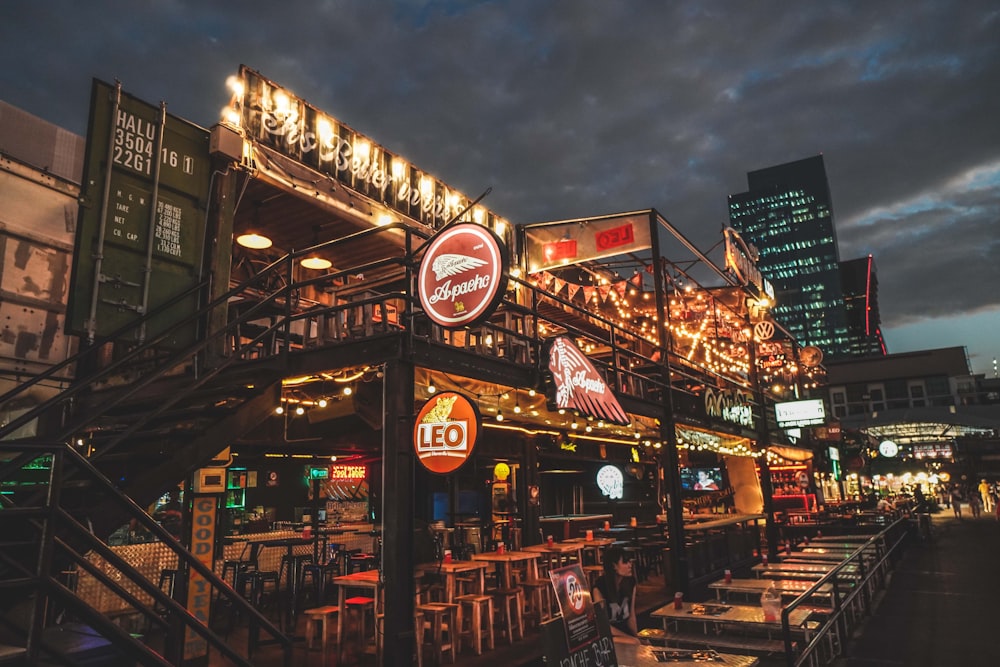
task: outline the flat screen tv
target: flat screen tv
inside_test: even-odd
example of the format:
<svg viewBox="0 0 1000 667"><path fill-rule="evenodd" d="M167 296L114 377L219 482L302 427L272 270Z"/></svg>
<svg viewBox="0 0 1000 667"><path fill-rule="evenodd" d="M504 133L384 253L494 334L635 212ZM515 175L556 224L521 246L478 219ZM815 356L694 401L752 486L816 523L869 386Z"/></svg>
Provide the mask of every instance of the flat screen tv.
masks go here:
<svg viewBox="0 0 1000 667"><path fill-rule="evenodd" d="M681 489L689 491L712 491L724 489L724 483L721 467L705 467L689 468L685 467L680 470Z"/></svg>

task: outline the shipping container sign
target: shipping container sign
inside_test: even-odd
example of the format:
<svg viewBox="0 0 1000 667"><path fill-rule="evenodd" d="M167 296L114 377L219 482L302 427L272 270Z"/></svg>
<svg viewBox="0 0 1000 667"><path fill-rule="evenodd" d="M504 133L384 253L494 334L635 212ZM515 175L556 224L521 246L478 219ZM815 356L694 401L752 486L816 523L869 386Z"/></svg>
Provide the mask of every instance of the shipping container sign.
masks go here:
<svg viewBox="0 0 1000 667"><path fill-rule="evenodd" d="M204 245L210 179L209 134L205 129L166 113L164 108L143 102L108 84L95 80L92 89L91 109L66 330L85 336L103 336L133 321L196 284ZM170 325L194 313L199 303L191 296L129 335L128 340L147 339L162 332ZM164 347L182 347L195 339L195 324L171 334Z"/></svg>

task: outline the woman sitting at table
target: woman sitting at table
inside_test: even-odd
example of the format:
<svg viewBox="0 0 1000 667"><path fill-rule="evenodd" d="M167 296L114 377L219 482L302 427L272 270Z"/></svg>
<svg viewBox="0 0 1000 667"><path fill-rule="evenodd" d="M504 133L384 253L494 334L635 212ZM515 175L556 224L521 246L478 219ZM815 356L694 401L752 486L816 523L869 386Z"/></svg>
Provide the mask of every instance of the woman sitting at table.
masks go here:
<svg viewBox="0 0 1000 667"><path fill-rule="evenodd" d="M633 567L630 557L619 547L611 546L603 554L603 573L597 580L591 593L594 602L605 601L613 636L627 635L635 637L638 631L635 610L635 599L637 583L633 573Z"/></svg>

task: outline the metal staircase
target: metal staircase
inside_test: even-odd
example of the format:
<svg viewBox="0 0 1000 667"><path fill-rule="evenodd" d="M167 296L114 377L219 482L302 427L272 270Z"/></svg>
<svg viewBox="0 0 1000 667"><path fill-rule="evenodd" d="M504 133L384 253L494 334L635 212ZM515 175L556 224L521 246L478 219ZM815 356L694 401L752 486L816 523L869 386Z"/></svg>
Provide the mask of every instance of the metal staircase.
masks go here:
<svg viewBox="0 0 1000 667"><path fill-rule="evenodd" d="M247 359L228 343L262 311L286 313L294 296L289 279L273 292L262 294L258 287L281 273L290 274L290 260L282 259L152 339L139 344L121 344L143 323L192 293L188 292L0 396L0 406L15 406L43 386L61 383L64 390L0 426L0 607L0 664L76 664L55 622L61 616L78 619L93 644L108 646L108 654L144 665L179 664L184 637L196 635L235 664L249 666L253 645L242 654L114 553L106 544L107 535L126 522L142 527L176 554L180 577L195 571L211 584L212 594L244 615L291 656L291 640L191 554L142 509L215 456L226 441L259 425L278 401L287 347L266 358ZM142 638L131 635L76 595L66 580L66 572L85 571L147 621L152 634ZM225 319L225 324L184 350L163 351L159 344L176 328L205 323L234 299L253 293L252 305ZM248 348L288 327L288 317L280 317L242 342ZM113 568L114 576L94 565L94 553ZM75 367L77 380L61 380ZM191 290L205 292L207 284Z"/></svg>

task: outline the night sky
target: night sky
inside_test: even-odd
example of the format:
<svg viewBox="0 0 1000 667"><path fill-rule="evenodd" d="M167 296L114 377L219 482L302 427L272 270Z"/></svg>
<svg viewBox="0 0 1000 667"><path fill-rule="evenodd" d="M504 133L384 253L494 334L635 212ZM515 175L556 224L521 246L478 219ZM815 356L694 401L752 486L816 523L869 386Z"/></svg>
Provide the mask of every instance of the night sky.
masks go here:
<svg viewBox="0 0 1000 667"><path fill-rule="evenodd" d="M996 0L906 1L746 2L583 0L487 2L296 1L138 0L125 1L3 0L0 5L0 99L78 134L86 134L91 79L120 80L126 92L154 104L165 100L169 112L208 128L216 122L229 97L224 82L244 63L472 198L493 187L484 205L516 224L655 207L703 250L715 245L728 218L727 195L747 190L746 172L823 153L831 188L841 260L873 254L879 274L882 321L889 352L967 345L974 371L993 376L993 358L1000 354L1000 5Z"/></svg>

